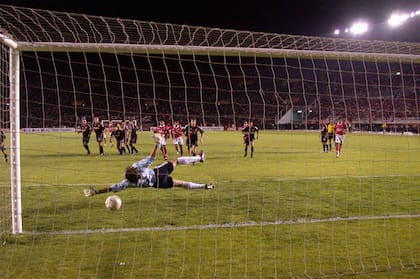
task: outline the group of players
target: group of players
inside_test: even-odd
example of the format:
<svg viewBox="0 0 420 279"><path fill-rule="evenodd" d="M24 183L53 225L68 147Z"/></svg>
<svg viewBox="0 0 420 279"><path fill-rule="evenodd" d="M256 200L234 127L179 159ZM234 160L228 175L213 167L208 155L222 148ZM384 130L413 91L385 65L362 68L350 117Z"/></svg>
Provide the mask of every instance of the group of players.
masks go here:
<svg viewBox="0 0 420 279"><path fill-rule="evenodd" d="M153 128L153 133L157 133L161 136L160 149L166 161L168 158L167 141L171 138L177 154L183 156L184 154L184 136L186 139L186 144L189 155L196 156L198 144L203 142L203 138L204 130L198 126L195 118L192 118L189 124L184 126L180 125L179 121L175 121L171 126L164 121L160 121L158 126ZM111 130L109 137L109 142L113 147L113 139L115 139L117 149L120 155L131 154L136 154L138 151L136 147L138 127L134 121L129 121L116 124ZM80 128L76 131L82 134L82 141L83 145L86 150L88 155L91 153L89 146L90 136L94 132L96 140L98 144L100 157L104 155L104 150L103 146L107 143L106 129L98 117L95 117L92 125L89 124L86 119L83 119Z"/></svg>
<svg viewBox="0 0 420 279"><path fill-rule="evenodd" d="M153 133L158 134L155 138L158 140L149 155L127 167L125 173L123 180L101 189L96 189L92 187L83 190L85 196L90 197L99 194L114 192L118 192L130 188L150 188L148 187L167 189L175 187L181 187L187 189L214 189L215 185L211 182L207 183L200 183L182 180L174 178L171 175L176 166L186 164L193 164L197 162L204 162L204 152L196 153L196 148L198 147L198 143L203 141L204 130L198 126L195 117L190 122L190 123L183 127L176 121L171 125L167 125L164 121L160 121L158 126L153 129ZM254 149L254 142L258 137L258 129L251 120L248 124L247 120L242 127L243 140L245 145L245 150L244 157L247 157L248 147L251 146L251 158L253 157ZM168 152L166 147L168 138L171 138L177 152L178 158L168 161ZM155 159L159 149L163 154L165 162L153 168L149 168ZM184 135L186 139L186 145L188 149L188 155L184 156L183 146L184 144Z"/></svg>
<svg viewBox="0 0 420 279"><path fill-rule="evenodd" d="M110 145L113 146L113 142L112 139L114 138L116 142L116 146L120 155L129 154L134 154L138 152L137 148L135 146L137 139L137 134L138 128L134 121L128 121L124 123L119 123L113 127L108 127L112 129L110 134L109 141ZM86 119L83 119L79 129L77 131L78 133L82 133L82 139L83 147L86 149L88 156L91 152L89 147L89 143L92 132L94 132L96 141L98 145L99 151L100 156L104 156L104 150L103 146L107 144L106 128L100 121L99 117L95 117L92 125L89 124Z"/></svg>
<svg viewBox="0 0 420 279"><path fill-rule="evenodd" d="M330 120L327 125L324 121L321 124L320 133L321 141L323 148L323 152L327 153L332 151L332 142L334 138L336 158L337 156L337 159L340 155L343 143L344 143L344 138L348 128L348 126L344 120L339 116L334 124L332 120Z"/></svg>
<svg viewBox="0 0 420 279"><path fill-rule="evenodd" d="M130 188L150 188L148 187L167 189L175 187L181 187L187 189L214 189L214 184L210 182L208 183L200 183L176 179L171 176L172 172L178 165L191 164L198 162L204 162L205 156L203 151L196 155L196 150L199 141L202 142L204 131L201 127L197 126L196 119L192 118L190 123L183 127L176 121L171 125L167 125L164 121L160 121L158 126L153 129L153 133L158 134L155 138L158 139L149 155L127 167L125 173L123 180L101 189L96 189L92 186L88 189L84 189L84 195L90 197L99 194L113 192L118 192ZM168 162L168 152L166 147L167 141L171 137L177 153L181 156ZM165 162L152 168L150 167L154 161L159 149L164 155ZM183 147L184 135L186 138L186 143L189 155L183 156Z"/></svg>

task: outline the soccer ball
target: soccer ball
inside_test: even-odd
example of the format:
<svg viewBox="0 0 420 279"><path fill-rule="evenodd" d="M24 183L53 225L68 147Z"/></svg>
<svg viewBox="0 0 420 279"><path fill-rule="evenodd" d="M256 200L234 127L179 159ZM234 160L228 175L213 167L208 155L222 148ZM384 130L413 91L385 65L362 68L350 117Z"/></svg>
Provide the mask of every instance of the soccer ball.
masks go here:
<svg viewBox="0 0 420 279"><path fill-rule="evenodd" d="M158 133L154 133L153 135L153 139L155 143L161 143L162 139L163 139L161 135Z"/></svg>
<svg viewBox="0 0 420 279"><path fill-rule="evenodd" d="M115 195L111 195L110 197L109 195L105 201L105 205L107 209L112 210L116 210L120 209L122 205L122 201L119 196Z"/></svg>

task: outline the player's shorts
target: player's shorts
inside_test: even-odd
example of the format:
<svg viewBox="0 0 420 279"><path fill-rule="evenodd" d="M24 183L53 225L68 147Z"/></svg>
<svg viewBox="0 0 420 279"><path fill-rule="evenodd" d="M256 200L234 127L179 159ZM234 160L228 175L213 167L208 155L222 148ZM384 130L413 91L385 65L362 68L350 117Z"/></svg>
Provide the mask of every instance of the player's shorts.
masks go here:
<svg viewBox="0 0 420 279"><path fill-rule="evenodd" d="M173 140L173 144L176 145L183 145L183 138L181 137L177 137L179 138L174 138Z"/></svg>
<svg viewBox="0 0 420 279"><path fill-rule="evenodd" d="M255 142L255 137L252 135L248 136L244 136L244 142L247 146L248 145L253 142Z"/></svg>
<svg viewBox="0 0 420 279"><path fill-rule="evenodd" d="M137 136L132 136L134 137L130 137L129 143L131 144L135 144L137 141Z"/></svg>
<svg viewBox="0 0 420 279"><path fill-rule="evenodd" d="M186 142L188 147L198 146L198 140L196 139L187 139L187 140Z"/></svg>
<svg viewBox="0 0 420 279"><path fill-rule="evenodd" d="M82 140L83 144L85 144L89 143L90 139L90 137L86 137L84 136Z"/></svg>
<svg viewBox="0 0 420 279"><path fill-rule="evenodd" d="M328 135L321 135L321 141L322 143L326 143L328 139L327 136Z"/></svg>
<svg viewBox="0 0 420 279"><path fill-rule="evenodd" d="M96 141L99 142L103 142L104 140L104 135L102 134L103 135L96 136Z"/></svg>
<svg viewBox="0 0 420 279"><path fill-rule="evenodd" d="M172 172L174 168L172 162L166 162L158 166L153 169L155 173L156 177L156 181L152 187L157 188L172 188L173 186L173 180L171 176L169 176Z"/></svg>
<svg viewBox="0 0 420 279"><path fill-rule="evenodd" d="M333 139L334 135L333 133L328 133L328 138L329 140Z"/></svg>
<svg viewBox="0 0 420 279"><path fill-rule="evenodd" d="M340 144L342 144L344 141L344 135L342 135L336 134L335 137L335 143Z"/></svg>
<svg viewBox="0 0 420 279"><path fill-rule="evenodd" d="M121 146L125 145L126 140L124 139L120 140L117 140L117 146Z"/></svg>
<svg viewBox="0 0 420 279"><path fill-rule="evenodd" d="M161 140L159 141L160 145L164 146L167 145L167 138L165 138L162 134L161 136Z"/></svg>

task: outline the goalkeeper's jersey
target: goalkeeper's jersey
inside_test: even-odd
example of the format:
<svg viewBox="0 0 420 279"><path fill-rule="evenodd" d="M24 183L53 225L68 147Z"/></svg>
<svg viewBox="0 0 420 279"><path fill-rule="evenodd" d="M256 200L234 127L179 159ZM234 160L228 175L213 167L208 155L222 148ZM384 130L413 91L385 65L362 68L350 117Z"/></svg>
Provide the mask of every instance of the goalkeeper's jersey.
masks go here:
<svg viewBox="0 0 420 279"><path fill-rule="evenodd" d="M153 163L154 159L154 158L150 156L147 157L139 161L132 164L132 167L134 167L139 171L140 177L136 183L131 182L126 179L125 179L118 183L111 185L110 187L113 192L117 192L123 190L127 188L144 187L149 187L153 186L156 181L156 177L155 172L151 169L148 167Z"/></svg>

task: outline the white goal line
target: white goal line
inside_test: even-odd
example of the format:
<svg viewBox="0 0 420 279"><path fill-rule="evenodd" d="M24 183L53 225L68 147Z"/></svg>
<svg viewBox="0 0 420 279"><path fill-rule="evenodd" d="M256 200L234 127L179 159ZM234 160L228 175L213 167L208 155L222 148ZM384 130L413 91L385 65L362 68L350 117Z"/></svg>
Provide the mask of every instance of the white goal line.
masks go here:
<svg viewBox="0 0 420 279"><path fill-rule="evenodd" d="M71 230L65 231L45 232L27 231L22 233L34 235L68 235L91 234L97 234L129 232L140 232L163 231L173 231L196 230L218 229L229 228L252 227L258 227L278 225L296 225L305 224L328 223L334 222L355 221L385 220L394 219L420 218L420 214L412 214L408 215L393 215L371 216L361 216L339 217L335 217L320 219L305 219L303 218L295 220L279 220L271 222L246 222L236 223L214 224L202 225L180 226L147 227L137 228L121 228L115 229L111 228L107 229L85 230Z"/></svg>

